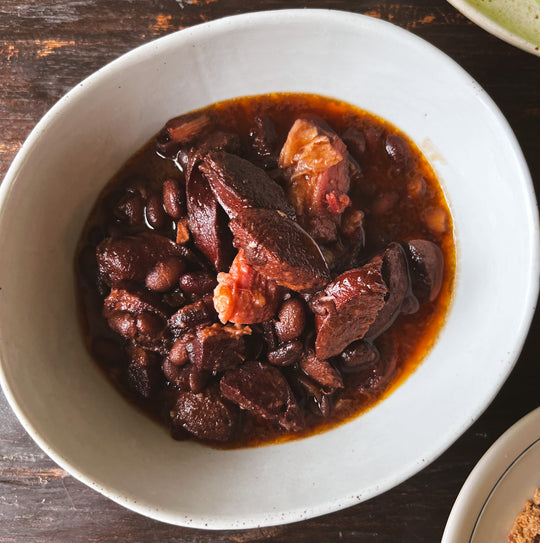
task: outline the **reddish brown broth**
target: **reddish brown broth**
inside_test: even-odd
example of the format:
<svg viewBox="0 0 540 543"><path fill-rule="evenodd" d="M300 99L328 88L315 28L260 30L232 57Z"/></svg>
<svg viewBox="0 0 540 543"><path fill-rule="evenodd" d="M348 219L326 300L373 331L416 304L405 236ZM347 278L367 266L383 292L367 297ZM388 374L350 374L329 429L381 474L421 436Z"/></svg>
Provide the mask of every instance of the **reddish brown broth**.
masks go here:
<svg viewBox="0 0 540 543"><path fill-rule="evenodd" d="M220 447L232 448L257 445L303 437L326 430L357 416L372 407L410 375L432 347L443 324L451 299L455 265L455 250L451 216L441 187L431 167L413 142L394 126L381 118L343 102L315 95L297 94L272 94L231 100L208 106L215 113L216 129L239 134L243 146L249 146L249 134L255 116L269 116L275 124L281 147L294 120L300 117L313 115L323 118L339 135L352 125L366 133L367 150L360 164L363 174L361 181L351 186L350 194L352 205L365 213L366 256L381 250L390 242L422 238L436 243L444 254L444 273L441 291L435 301L422 304L416 313L399 316L392 326L381 337L383 342L394 341L399 350L398 364L390 384L373 396L352 396L347 385L358 379L358 372L343 373L345 389L335 398L332 415L327 420L305 410L306 429L296 433L288 433L273 424L244 412L242 416L242 429L234 440ZM94 206L80 239L76 267L77 287L86 342L94 358L122 393L156 419L165 422L175 392L164 380L160 393L150 400L142 399L128 389L125 378L126 357L122 349L123 339L111 331L102 315L103 300L107 293L96 289L95 248L100 241L114 230L114 210L127 185L133 185L134 179L158 189L167 177L183 177L174 162L157 155L153 139L134 155L105 188ZM399 134L408 144L410 158L408 167L400 171L395 168L382 143L389 134ZM176 234L171 220L171 226L159 232L175 240Z"/></svg>

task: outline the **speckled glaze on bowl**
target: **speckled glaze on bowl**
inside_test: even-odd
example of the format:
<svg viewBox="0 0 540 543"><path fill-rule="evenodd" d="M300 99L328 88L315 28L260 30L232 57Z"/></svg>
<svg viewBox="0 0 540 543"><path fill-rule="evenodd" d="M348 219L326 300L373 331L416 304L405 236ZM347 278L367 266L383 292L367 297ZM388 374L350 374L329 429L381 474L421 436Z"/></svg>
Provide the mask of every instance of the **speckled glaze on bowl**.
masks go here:
<svg viewBox="0 0 540 543"><path fill-rule="evenodd" d="M447 448L486 408L513 368L528 329L538 290L538 217L529 172L511 129L489 97L459 66L428 43L387 22L349 13L317 10L281 10L227 18L182 31L140 47L97 72L60 100L37 126L19 152L0 189L0 377L7 398L27 431L50 457L77 478L117 502L144 515L178 525L218 529L243 528L292 522L344 508L388 490L420 470ZM77 320L73 280L73 252L83 224L100 189L134 151L144 144L170 117L226 98L274 91L313 92L345 100L384 117L406 132L424 151L441 179L453 213L458 249L458 275L451 310L439 340L420 368L386 399L364 415L334 430L302 440L252 449L222 451L171 439L166 431L133 408L116 391L85 352Z"/></svg>

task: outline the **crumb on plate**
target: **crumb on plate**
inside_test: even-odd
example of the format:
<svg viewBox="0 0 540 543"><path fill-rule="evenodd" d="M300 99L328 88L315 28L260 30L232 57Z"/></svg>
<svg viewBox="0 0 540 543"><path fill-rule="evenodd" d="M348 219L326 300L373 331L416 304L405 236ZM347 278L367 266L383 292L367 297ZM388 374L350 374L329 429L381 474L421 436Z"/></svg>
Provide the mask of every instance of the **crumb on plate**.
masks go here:
<svg viewBox="0 0 540 543"><path fill-rule="evenodd" d="M508 537L508 543L540 543L540 489L536 489L532 500L527 500L524 508L514 522L513 528Z"/></svg>

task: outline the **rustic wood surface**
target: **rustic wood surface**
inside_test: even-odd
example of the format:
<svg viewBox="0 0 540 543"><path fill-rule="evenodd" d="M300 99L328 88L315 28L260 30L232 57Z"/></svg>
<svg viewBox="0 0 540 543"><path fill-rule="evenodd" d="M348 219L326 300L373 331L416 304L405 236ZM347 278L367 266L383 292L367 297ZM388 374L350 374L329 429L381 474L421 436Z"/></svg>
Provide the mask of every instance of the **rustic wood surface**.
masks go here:
<svg viewBox="0 0 540 543"><path fill-rule="evenodd" d="M454 58L484 87L505 114L525 153L537 190L540 183L540 59L514 48L478 28L443 0L196 0L1 0L0 11L0 180L4 177L18 149L38 120L62 95L95 70L134 47L177 30L212 19L248 11L301 7L343 9L388 20L421 36ZM291 525L245 531L212 532L174 527L142 517L119 506L80 483L54 464L34 443L25 432L1 395L0 399L0 542L191 542L203 543L218 541L238 543L262 541L283 542L435 542L440 540L451 507L468 474L489 446L513 423L540 404L539 316L537 315L524 349L512 375L487 411L447 452L420 473L385 494L340 512ZM511 257L511 247L500 247L501 257Z"/></svg>

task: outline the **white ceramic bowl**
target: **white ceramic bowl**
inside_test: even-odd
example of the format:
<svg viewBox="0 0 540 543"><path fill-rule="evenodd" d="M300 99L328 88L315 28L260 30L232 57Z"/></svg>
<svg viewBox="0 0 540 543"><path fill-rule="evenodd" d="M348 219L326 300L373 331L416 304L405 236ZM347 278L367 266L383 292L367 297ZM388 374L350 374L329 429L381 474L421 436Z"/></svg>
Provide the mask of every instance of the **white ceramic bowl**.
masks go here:
<svg viewBox="0 0 540 543"><path fill-rule="evenodd" d="M205 528L242 528L291 522L341 509L381 493L417 472L444 451L486 408L510 372L518 356L531 319L538 288L538 218L530 177L520 149L507 123L484 91L450 59L416 36L383 21L348 13L312 10L295 10L252 14L220 20L176 33L134 50L93 75L65 96L41 121L21 149L1 187L0 230L0 349L2 386L26 430L57 463L79 479L127 508L169 523ZM191 442L178 442L131 406L115 391L84 349L76 316L72 261L77 238L98 192L129 156L173 116L222 99L272 91L312 92L340 98L376 113L403 129L423 149L441 178L454 217L458 250L457 282L450 314L437 344L420 368L386 400L356 420L323 434L279 445L232 451L213 450Z"/></svg>

